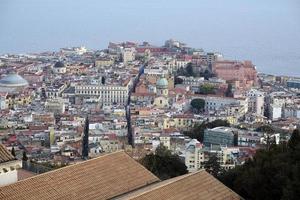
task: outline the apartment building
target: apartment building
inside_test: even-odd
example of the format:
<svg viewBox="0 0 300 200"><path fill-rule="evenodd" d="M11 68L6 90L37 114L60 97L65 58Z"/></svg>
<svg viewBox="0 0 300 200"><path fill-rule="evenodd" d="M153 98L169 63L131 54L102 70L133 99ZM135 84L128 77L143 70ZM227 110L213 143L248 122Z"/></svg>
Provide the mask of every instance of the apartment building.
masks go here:
<svg viewBox="0 0 300 200"><path fill-rule="evenodd" d="M111 105L115 103L118 104L124 105L127 103L128 97L129 88L128 84L124 86L122 85L97 85L87 84L84 84L80 85L76 85L75 88L75 94L77 97L88 98L92 98L96 99L101 103L104 105Z"/></svg>

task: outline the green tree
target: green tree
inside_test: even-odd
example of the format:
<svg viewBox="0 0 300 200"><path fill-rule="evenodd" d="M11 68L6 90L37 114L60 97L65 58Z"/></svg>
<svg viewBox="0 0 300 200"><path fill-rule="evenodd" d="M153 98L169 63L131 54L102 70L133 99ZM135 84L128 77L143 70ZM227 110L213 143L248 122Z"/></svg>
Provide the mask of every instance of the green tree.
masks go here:
<svg viewBox="0 0 300 200"><path fill-rule="evenodd" d="M183 80L181 78L177 77L175 77L174 83L175 85L180 84L184 83L183 82Z"/></svg>
<svg viewBox="0 0 300 200"><path fill-rule="evenodd" d="M199 89L201 95L202 94L206 95L209 94L215 94L215 87L213 85L209 84L204 84L202 85L201 85Z"/></svg>
<svg viewBox="0 0 300 200"><path fill-rule="evenodd" d="M191 105L193 109L197 110L197 112L203 111L205 107L205 100L201 99L194 99L191 101Z"/></svg>
<svg viewBox="0 0 300 200"><path fill-rule="evenodd" d="M82 158L84 159L88 159L89 149L89 139L88 141L89 135L89 120L88 115L85 120L84 133L83 132L82 147Z"/></svg>
<svg viewBox="0 0 300 200"><path fill-rule="evenodd" d="M299 162L300 158L300 143L299 130L295 130L288 144L283 143L271 146L269 150L263 149L258 150L252 159L247 160L244 165L238 166L231 170L224 172L219 175L219 179L226 185L246 199L261 200L259 199L274 200L280 199L293 200L299 199L300 193L299 186L300 188L300 166Z"/></svg>
<svg viewBox="0 0 300 200"><path fill-rule="evenodd" d="M23 151L22 161L23 159L23 161L27 161L28 159L26 151Z"/></svg>
<svg viewBox="0 0 300 200"><path fill-rule="evenodd" d="M300 143L300 133L299 129L295 129L297 130L294 130L288 143L289 148L293 150L295 150L295 149Z"/></svg>
<svg viewBox="0 0 300 200"><path fill-rule="evenodd" d="M259 132L272 133L274 132L274 128L273 130L272 126L268 125L263 125L259 127L255 130Z"/></svg>
<svg viewBox="0 0 300 200"><path fill-rule="evenodd" d="M105 77L102 76L101 81L102 85L106 84L105 83Z"/></svg>
<svg viewBox="0 0 300 200"><path fill-rule="evenodd" d="M11 153L15 158L16 156L16 155L14 147L12 147Z"/></svg>
<svg viewBox="0 0 300 200"><path fill-rule="evenodd" d="M195 125L187 131L184 131L183 134L193 139L197 139L198 141L202 143L204 138L204 130L208 128L213 128L221 126L230 127L230 124L225 120L218 120L220 119L210 122L205 122L193 124Z"/></svg>
<svg viewBox="0 0 300 200"><path fill-rule="evenodd" d="M225 93L225 96L228 97L233 97L233 93L232 88L233 90L232 84L229 84L227 89Z"/></svg>
<svg viewBox="0 0 300 200"><path fill-rule="evenodd" d="M238 133L234 133L234 143L233 141L234 145L234 146L238 146Z"/></svg>
<svg viewBox="0 0 300 200"><path fill-rule="evenodd" d="M187 76L195 76L192 63L188 63L186 67L186 70Z"/></svg>
<svg viewBox="0 0 300 200"><path fill-rule="evenodd" d="M170 150L168 150L165 146L161 145L159 145L156 149L155 153L154 154L152 153L148 155L141 159L141 164L143 165L150 171L162 180L164 180L178 176L185 174L188 172L186 167L184 163L181 160L178 155L173 155Z"/></svg>
<svg viewBox="0 0 300 200"><path fill-rule="evenodd" d="M214 154L212 154L209 158L209 160L204 163L204 167L206 171L216 177L221 173L222 169L220 165L218 157Z"/></svg>
<svg viewBox="0 0 300 200"><path fill-rule="evenodd" d="M271 139L271 136L275 131L272 126L268 125L264 125L259 127L258 126L257 131L265 133L266 145L267 150L269 150L271 145L275 143L275 141Z"/></svg>

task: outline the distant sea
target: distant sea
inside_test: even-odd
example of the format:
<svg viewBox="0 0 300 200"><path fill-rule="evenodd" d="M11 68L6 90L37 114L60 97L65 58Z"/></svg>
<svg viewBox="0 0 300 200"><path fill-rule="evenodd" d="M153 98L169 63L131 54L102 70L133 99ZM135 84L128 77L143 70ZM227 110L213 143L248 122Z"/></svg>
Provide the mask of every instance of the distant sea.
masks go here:
<svg viewBox="0 0 300 200"><path fill-rule="evenodd" d="M92 49L99 49L106 48L109 41L117 42L126 41L148 41L155 45L162 45L165 40L172 38L185 42L188 46L202 48L207 51L217 51L223 53L226 59L252 60L259 72L281 75L300 76L300 0L253 0L249 1L231 0L188 0L184 1L174 0L153 0L149 1L131 0L126 1L120 0L105 1L93 0L80 0L76 1L70 0L0 0L0 54L9 53L26 53L58 50L62 47L82 45Z"/></svg>

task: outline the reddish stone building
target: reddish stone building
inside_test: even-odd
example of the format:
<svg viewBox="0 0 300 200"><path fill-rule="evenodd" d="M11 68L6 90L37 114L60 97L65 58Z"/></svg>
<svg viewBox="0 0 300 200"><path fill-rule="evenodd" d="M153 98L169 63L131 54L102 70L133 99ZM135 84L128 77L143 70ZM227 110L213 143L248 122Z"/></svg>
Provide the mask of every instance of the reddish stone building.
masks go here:
<svg viewBox="0 0 300 200"><path fill-rule="evenodd" d="M238 89L247 89L253 86L257 85L258 78L257 77L257 72L255 67L252 63L251 61L242 61L244 62L236 61L218 61L213 63L212 69L213 73L214 73L220 78L225 80L230 83L231 83Z"/></svg>

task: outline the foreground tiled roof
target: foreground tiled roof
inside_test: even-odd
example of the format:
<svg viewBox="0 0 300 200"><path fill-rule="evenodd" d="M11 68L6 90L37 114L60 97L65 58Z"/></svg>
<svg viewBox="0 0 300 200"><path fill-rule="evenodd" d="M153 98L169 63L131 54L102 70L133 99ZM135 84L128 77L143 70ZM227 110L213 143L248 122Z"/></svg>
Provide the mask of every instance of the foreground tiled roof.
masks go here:
<svg viewBox="0 0 300 200"><path fill-rule="evenodd" d="M6 162L10 161L15 160L14 156L12 156L12 155L7 149L4 145L0 144L0 163Z"/></svg>
<svg viewBox="0 0 300 200"><path fill-rule="evenodd" d="M60 199L84 200L95 199L108 199L137 189L158 181L159 179L130 157L130 156L123 152L118 152L109 154L77 164L66 167L29 178L7 186L0 187L0 199L13 200L43 200L47 199L51 200Z"/></svg>
<svg viewBox="0 0 300 200"><path fill-rule="evenodd" d="M122 200L126 199L135 200L185 200L183 199L192 200L237 200L242 199L240 196L231 190L211 175L204 170L202 170L197 172L185 175L157 183L151 185L140 189L130 193L114 198L115 199Z"/></svg>

